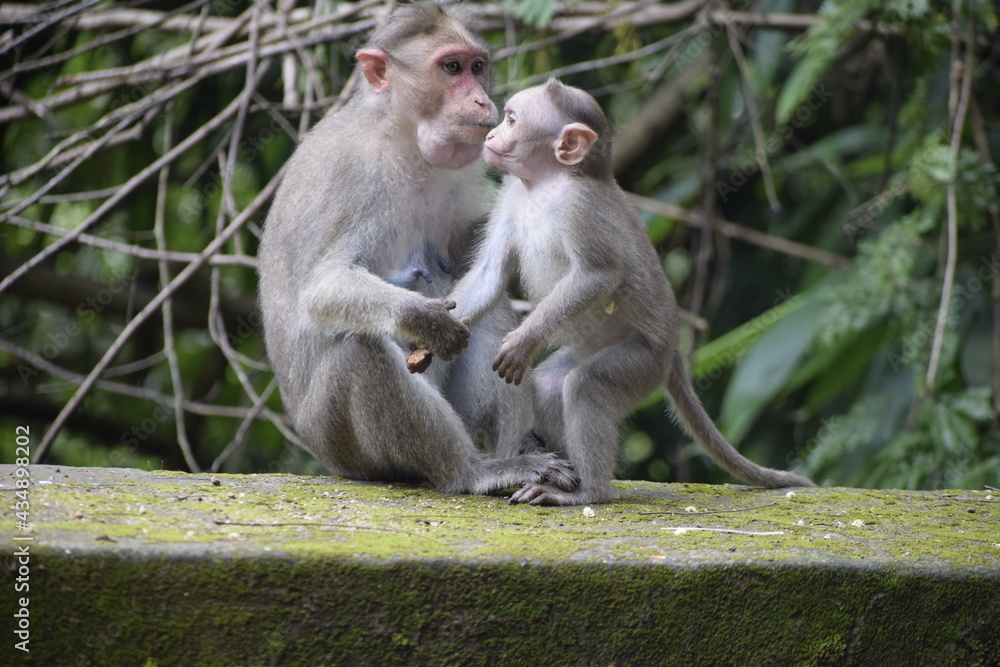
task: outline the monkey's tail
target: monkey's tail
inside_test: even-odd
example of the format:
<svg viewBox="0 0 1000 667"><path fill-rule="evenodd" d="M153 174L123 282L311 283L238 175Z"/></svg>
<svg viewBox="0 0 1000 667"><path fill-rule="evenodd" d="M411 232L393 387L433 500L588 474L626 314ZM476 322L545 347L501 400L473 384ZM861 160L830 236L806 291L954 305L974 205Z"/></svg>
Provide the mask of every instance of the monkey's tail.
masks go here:
<svg viewBox="0 0 1000 667"><path fill-rule="evenodd" d="M690 436L697 440L716 463L733 476L753 485L769 488L794 487L816 487L812 480L792 472L775 470L758 465L741 455L720 433L704 408L684 370L683 361L679 352L675 351L670 369L666 379L666 387L671 397L677 419Z"/></svg>

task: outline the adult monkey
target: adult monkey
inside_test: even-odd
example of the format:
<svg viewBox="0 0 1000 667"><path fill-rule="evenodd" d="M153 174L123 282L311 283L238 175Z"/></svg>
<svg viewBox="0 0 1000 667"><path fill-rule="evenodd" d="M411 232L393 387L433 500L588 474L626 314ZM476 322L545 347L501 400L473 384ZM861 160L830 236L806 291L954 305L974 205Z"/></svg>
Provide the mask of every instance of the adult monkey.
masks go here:
<svg viewBox="0 0 1000 667"><path fill-rule="evenodd" d="M267 219L259 253L260 295L268 352L287 410L307 447L331 472L359 479L425 479L441 491L483 493L528 482L547 483L569 491L579 483L569 464L543 452L515 456L522 436L531 426L530 400L489 372L489 363L502 335L516 323L508 303L492 309L472 332L449 313L454 304L443 300L467 258L474 225L486 216L483 167L476 163L484 138L497 117L489 95L489 51L481 37L433 3L404 6L387 18L356 56L366 82L341 110L323 117L293 154ZM424 376L407 373L404 350L420 346L446 362L468 349L451 363L437 363ZM470 434L482 434L499 456L493 460L478 451Z"/></svg>

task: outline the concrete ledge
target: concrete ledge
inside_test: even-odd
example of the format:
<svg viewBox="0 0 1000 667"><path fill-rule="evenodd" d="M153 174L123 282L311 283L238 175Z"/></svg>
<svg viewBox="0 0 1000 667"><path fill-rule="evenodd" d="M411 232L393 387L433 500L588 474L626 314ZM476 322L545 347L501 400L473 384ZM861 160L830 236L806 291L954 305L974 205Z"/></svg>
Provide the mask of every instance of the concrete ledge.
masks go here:
<svg viewBox="0 0 1000 667"><path fill-rule="evenodd" d="M27 531L16 524L16 468L0 465L0 488L6 509L0 520L5 619L28 609L29 663L43 665L659 665L997 665L1000 654L1000 494L966 491L927 492L817 489L783 492L724 486L619 483L620 501L591 509L508 506L501 497L446 496L414 486L362 483L330 477L200 475L116 469L31 466ZM1 653L19 655L17 635L7 631Z"/></svg>

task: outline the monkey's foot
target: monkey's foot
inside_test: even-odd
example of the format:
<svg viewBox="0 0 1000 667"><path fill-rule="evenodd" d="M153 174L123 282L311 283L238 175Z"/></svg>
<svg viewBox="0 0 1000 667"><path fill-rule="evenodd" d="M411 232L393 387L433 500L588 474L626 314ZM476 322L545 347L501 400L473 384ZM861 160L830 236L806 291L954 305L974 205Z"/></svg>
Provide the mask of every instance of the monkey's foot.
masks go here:
<svg viewBox="0 0 1000 667"><path fill-rule="evenodd" d="M537 460L538 464L534 467L538 475L537 483L541 485L549 485L553 488L574 491L580 484L581 480L572 463L549 453L523 455L526 460Z"/></svg>
<svg viewBox="0 0 1000 667"><path fill-rule="evenodd" d="M509 504L551 505L553 506L574 505L605 502L614 496L610 490L606 492L601 492L594 489L578 488L574 491L567 491L550 485L534 483L528 483L512 495L508 501Z"/></svg>
<svg viewBox="0 0 1000 667"><path fill-rule="evenodd" d="M564 492L555 487L542 484L526 484L511 496L507 503L512 504L526 503L533 505L563 505L580 504L582 500L574 498L576 494Z"/></svg>
<svg viewBox="0 0 1000 667"><path fill-rule="evenodd" d="M512 505L515 504L526 503L536 505L557 505L561 504L556 500L555 495L556 489L544 485L534 484L526 484L508 499L508 503ZM548 496L551 491L552 497Z"/></svg>
<svg viewBox="0 0 1000 667"><path fill-rule="evenodd" d="M572 463L551 453L532 453L504 459L489 459L481 461L476 481L464 491L474 493L487 493L527 483L544 485L548 488L572 491L578 487L581 481Z"/></svg>

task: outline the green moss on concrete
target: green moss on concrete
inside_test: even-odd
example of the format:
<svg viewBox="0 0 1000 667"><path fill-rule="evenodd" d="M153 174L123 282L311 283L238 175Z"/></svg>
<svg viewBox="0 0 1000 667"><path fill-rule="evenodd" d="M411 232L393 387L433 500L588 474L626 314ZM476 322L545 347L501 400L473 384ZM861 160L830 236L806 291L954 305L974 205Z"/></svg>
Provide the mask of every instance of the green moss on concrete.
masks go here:
<svg viewBox="0 0 1000 667"><path fill-rule="evenodd" d="M414 486L362 483L328 477L234 476L211 475L32 466L32 655L37 664L303 664L665 664L994 664L1000 643L1000 501L995 494L969 491L927 492L826 489L767 491L731 486L618 483L619 501L585 509L508 506L503 497L447 496ZM0 468L3 489L10 486L9 466ZM0 527L7 535L16 528L5 516Z"/></svg>
<svg viewBox="0 0 1000 667"><path fill-rule="evenodd" d="M663 486L664 496L651 500L648 491L656 485L620 484L621 500L597 507L593 517L584 516L581 508L510 507L500 498L466 496L450 497L415 487L357 483L331 478L217 476L218 487L208 477L172 473L149 473L156 481L110 483L78 481L53 470L51 483L33 488L33 522L44 522L46 535L107 537L98 548L115 552L117 542L140 549L161 543L211 543L237 552L241 544L291 555L346 555L388 559L396 556L435 558L509 558L542 562L566 558L588 547L603 560L656 560L693 544L701 557L734 554L725 558L893 560L904 566L929 562L988 568L1000 565L997 501L977 492L881 492L829 489L799 491L789 498L785 493L724 486Z"/></svg>
<svg viewBox="0 0 1000 667"><path fill-rule="evenodd" d="M176 561L130 561L106 557L61 559L41 576L42 585L58 587L62 595L41 598L36 618L59 619L58 628L43 622L35 640L42 656L94 655L96 664L139 664L151 657L163 664L217 665L236 664L533 664L542 656L551 664L659 664L671 655L680 664L987 664L998 648L995 634L998 587L980 582L897 576L861 570L804 569L764 565L686 570L673 567L573 564L523 566L509 561L474 568L440 561L367 565L336 559L226 559L218 562ZM981 604L991 613L970 616L955 612Z"/></svg>

